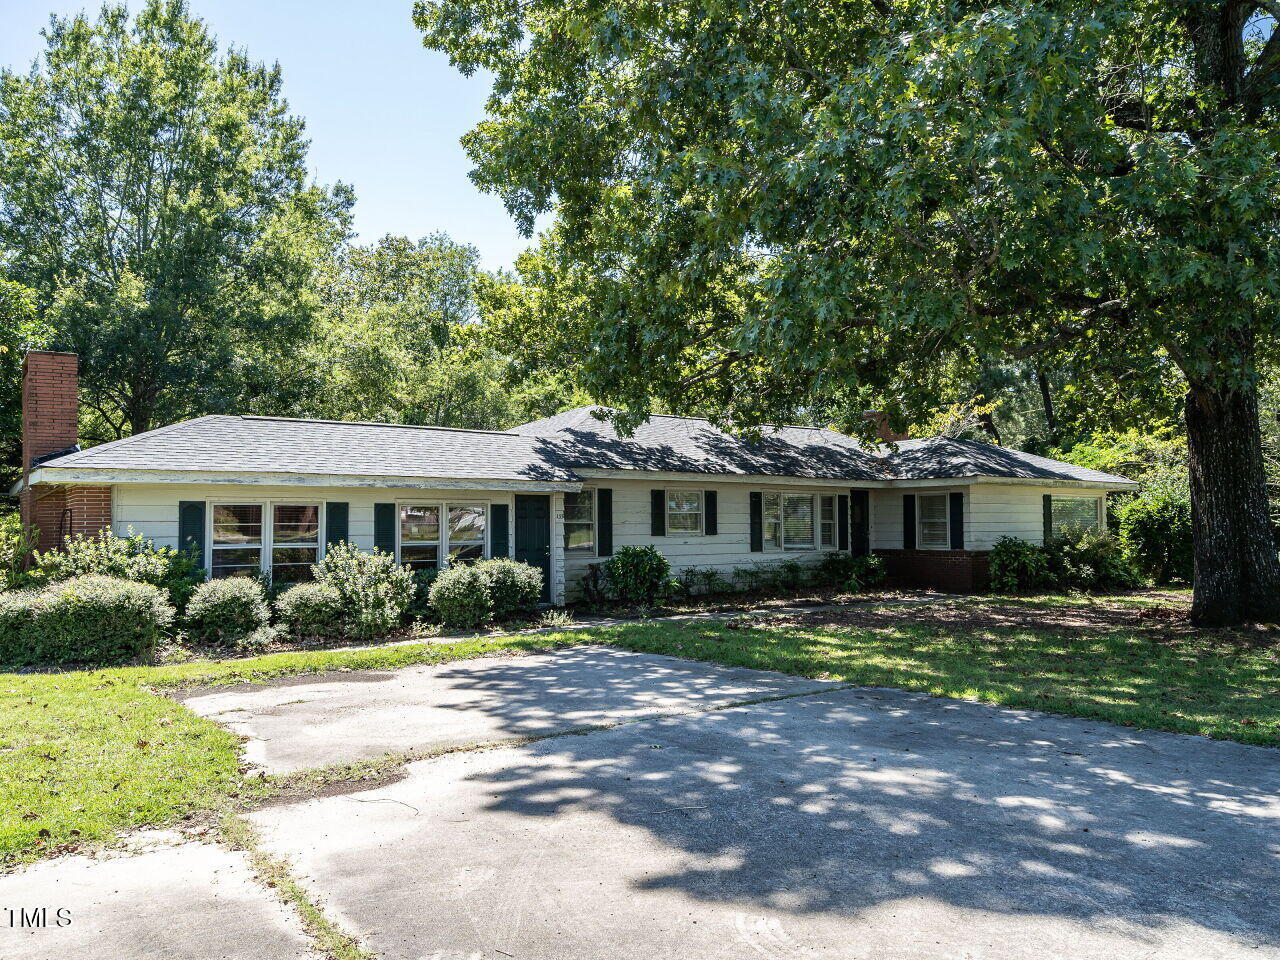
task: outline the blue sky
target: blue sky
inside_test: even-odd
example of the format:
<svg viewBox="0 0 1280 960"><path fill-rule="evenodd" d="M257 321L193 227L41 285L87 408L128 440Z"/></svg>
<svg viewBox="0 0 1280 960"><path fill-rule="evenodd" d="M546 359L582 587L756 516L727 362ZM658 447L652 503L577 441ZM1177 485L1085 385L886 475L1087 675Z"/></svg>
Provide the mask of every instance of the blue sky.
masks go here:
<svg viewBox="0 0 1280 960"><path fill-rule="evenodd" d="M425 49L411 21L411 0L191 0L191 10L211 27L223 49L230 43L246 49L253 59L279 62L283 70L285 91L293 112L306 118L314 173L322 182L345 181L356 190L355 227L362 241L371 241L388 232L417 237L439 230L479 248L485 268L507 267L530 242L520 237L498 198L480 193L466 176L471 167L458 138L481 119L489 80L478 75L468 79L453 69L444 56ZM44 45L38 34L52 12L64 17L87 8L96 15L98 0L0 0L0 64L25 70Z"/></svg>

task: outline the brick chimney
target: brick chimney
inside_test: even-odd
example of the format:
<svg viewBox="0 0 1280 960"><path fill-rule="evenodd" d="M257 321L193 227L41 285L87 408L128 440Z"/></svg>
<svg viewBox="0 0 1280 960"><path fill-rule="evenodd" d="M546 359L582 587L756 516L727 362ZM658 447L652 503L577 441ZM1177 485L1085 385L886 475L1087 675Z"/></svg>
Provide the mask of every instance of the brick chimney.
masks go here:
<svg viewBox="0 0 1280 960"><path fill-rule="evenodd" d="M883 442L896 442L910 439L909 434L895 431L889 425L887 415L882 411L870 411L865 414L866 419L875 421L877 430L877 438Z"/></svg>
<svg viewBox="0 0 1280 960"><path fill-rule="evenodd" d="M76 448L78 436L78 361L76 354L47 351L29 351L24 358L22 378L22 451L24 480L29 480L35 460ZM46 550L59 546L67 537L77 534L92 534L111 525L111 490L109 486L63 486L43 483L33 487L28 484L23 489L20 505L22 523L38 529L37 549Z"/></svg>

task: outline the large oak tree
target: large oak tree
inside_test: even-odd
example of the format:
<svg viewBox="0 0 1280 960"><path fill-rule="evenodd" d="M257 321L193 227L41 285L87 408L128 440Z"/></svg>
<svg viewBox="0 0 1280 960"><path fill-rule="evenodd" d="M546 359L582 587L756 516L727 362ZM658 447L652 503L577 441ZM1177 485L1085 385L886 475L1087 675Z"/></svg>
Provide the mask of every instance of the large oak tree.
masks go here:
<svg viewBox="0 0 1280 960"><path fill-rule="evenodd" d="M651 402L716 408L725 419L748 424L788 414L808 396L840 397L850 410L882 401L898 423L924 416L955 371L999 359L1044 363L1117 420L1166 403L1171 383L1185 391L1197 544L1194 616L1204 624L1280 618L1280 569L1267 518L1258 422L1258 368L1276 346L1280 284L1280 34L1273 33L1278 0L1057 0L1003 3L932 0L436 0L418 3L415 16L429 46L446 51L460 69L495 74L487 117L467 138L478 184L498 192L527 231L540 213L555 212L549 238L521 266L533 285L523 312L530 341L548 352L575 350L593 394L641 413Z"/></svg>
<svg viewBox="0 0 1280 960"><path fill-rule="evenodd" d="M240 50L219 54L216 41L180 0L148 0L132 21L123 6L104 6L98 18L53 18L45 33L46 51L29 72L0 73L0 254L10 278L33 291L38 314L53 330L53 345L81 354L82 400L90 410L91 439L112 439L191 415L243 406L246 397L271 385L271 368L306 338L319 305L314 282L315 265L344 237L351 196L345 187L326 189L309 181L302 121L288 112L278 67L252 62Z"/></svg>

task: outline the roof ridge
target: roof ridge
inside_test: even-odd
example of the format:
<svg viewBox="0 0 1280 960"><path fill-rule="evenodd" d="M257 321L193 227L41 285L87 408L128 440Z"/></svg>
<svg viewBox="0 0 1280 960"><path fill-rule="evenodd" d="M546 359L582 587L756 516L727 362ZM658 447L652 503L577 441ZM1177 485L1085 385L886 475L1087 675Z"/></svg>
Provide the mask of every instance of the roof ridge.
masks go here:
<svg viewBox="0 0 1280 960"><path fill-rule="evenodd" d="M271 416L260 415L231 415L233 419L299 423L309 423L346 426L365 426L475 434L491 435L496 436L530 438L509 431L451 427L383 422L379 421L360 421L332 420L313 418Z"/></svg>

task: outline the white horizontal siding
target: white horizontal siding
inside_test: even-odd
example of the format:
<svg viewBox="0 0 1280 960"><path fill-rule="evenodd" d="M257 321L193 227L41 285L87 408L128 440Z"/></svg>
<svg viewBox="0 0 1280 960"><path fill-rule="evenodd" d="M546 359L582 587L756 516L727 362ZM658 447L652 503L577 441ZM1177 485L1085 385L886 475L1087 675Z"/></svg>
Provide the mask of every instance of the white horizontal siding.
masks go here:
<svg viewBox="0 0 1280 960"><path fill-rule="evenodd" d="M750 493L757 488L748 483L658 483L651 481L618 480L591 484L587 489L608 488L612 490L613 550L626 546L653 546L667 559L675 574L690 567L714 569L729 578L734 570L761 563L776 563L791 559L806 564L817 563L823 554L831 549L818 547L807 551L750 551ZM715 491L717 498L717 533L713 535L671 535L655 537L651 533L651 493L654 489ZM593 554L569 552L565 554L565 575L567 595L571 599L580 595L580 583L590 565L603 559ZM836 495L847 490L802 485L779 487L770 485L769 490L820 495Z"/></svg>
<svg viewBox="0 0 1280 960"><path fill-rule="evenodd" d="M986 483L972 485L971 520L967 536L969 549L989 550L1001 536L1010 536L1036 543L1043 543L1043 498L1045 494L1062 497L1096 497L1105 501L1105 493L1072 487L1010 485Z"/></svg>

